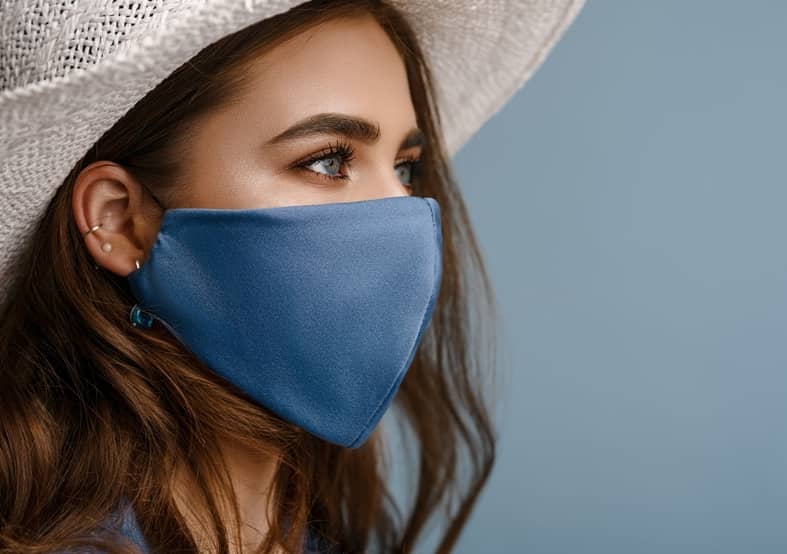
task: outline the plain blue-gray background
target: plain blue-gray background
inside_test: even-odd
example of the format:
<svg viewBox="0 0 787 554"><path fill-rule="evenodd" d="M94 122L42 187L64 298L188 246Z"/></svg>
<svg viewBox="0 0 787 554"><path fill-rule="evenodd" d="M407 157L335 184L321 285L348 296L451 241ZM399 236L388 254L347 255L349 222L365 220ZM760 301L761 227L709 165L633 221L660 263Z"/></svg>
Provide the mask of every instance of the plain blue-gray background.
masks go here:
<svg viewBox="0 0 787 554"><path fill-rule="evenodd" d="M455 157L456 169L503 308L510 381L503 409L499 461L456 550L460 553L787 553L787 200L787 106L787 1L590 1L541 67L505 108L490 120Z"/></svg>

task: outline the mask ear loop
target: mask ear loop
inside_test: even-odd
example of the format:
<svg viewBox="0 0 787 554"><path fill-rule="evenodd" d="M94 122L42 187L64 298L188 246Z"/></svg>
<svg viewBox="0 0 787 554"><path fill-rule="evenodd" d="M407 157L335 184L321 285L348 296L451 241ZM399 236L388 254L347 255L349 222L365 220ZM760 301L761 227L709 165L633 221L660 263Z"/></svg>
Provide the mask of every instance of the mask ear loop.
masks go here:
<svg viewBox="0 0 787 554"><path fill-rule="evenodd" d="M132 326L139 328L148 329L153 325L154 317L149 313L144 311L138 304L134 304L129 313L129 318Z"/></svg>
<svg viewBox="0 0 787 554"><path fill-rule="evenodd" d="M143 310L139 304L134 304L130 310L129 317L132 326L139 328L148 329L153 325L154 319L153 315ZM167 209L155 194L146 186L142 184L143 188L147 191L164 213ZM139 270L141 266L140 262L137 258L135 261L136 269Z"/></svg>

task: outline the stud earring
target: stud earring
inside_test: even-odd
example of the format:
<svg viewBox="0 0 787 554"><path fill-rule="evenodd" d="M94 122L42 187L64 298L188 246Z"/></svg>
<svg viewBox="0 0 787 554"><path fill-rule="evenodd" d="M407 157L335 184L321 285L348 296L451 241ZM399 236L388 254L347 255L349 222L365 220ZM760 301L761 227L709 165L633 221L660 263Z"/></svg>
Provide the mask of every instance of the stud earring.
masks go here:
<svg viewBox="0 0 787 554"><path fill-rule="evenodd" d="M104 243L102 246L102 250L105 252L111 252L112 248L112 245L109 243Z"/></svg>

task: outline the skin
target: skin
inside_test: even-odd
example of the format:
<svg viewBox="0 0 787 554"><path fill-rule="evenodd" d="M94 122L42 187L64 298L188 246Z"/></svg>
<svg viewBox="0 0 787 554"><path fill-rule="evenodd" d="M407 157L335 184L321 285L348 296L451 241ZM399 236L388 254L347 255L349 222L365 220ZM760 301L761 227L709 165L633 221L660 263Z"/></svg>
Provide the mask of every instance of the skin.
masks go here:
<svg viewBox="0 0 787 554"><path fill-rule="evenodd" d="M194 207L239 209L354 201L410 194L407 158L418 158L422 146L400 149L401 142L417 124L403 61L385 32L371 16L349 19L336 19L301 32L253 61L248 70L253 74L253 84L241 101L212 112L199 120L185 154L187 173L168 208ZM98 265L123 277L135 269L135 259L143 264L159 230L163 213L143 186L121 166L109 161L98 161L85 168L76 180L73 196L73 217L83 233L100 221L103 226L84 237L85 246ZM225 443L215 445L224 453L238 495L245 524L242 542L248 546L257 544L266 533L266 492L275 467L275 460L259 460L243 450L241 445ZM379 139L372 144L333 133L301 138L272 145L267 142L304 118L325 112L364 118L379 125ZM354 159L347 165L334 153L299 170L291 165L326 151L338 141L347 142L354 149ZM184 479L178 493L180 506L189 506L189 487ZM333 181L320 176L346 174L349 179ZM110 253L101 248L106 242L112 245ZM194 531L199 537L199 525L194 524Z"/></svg>

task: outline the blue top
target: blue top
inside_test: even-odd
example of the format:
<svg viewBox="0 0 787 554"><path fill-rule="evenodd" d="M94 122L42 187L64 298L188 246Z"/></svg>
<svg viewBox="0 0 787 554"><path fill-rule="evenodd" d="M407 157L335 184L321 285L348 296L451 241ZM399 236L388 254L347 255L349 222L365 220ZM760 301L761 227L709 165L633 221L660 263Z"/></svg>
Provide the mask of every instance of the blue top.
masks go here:
<svg viewBox="0 0 787 554"><path fill-rule="evenodd" d="M121 507L122 512L121 516L120 527L121 533L139 547L142 554L153 554L143 535L139 526L132 506L126 501L126 508ZM303 554L328 554L333 552L320 538L318 534L313 532L308 535L306 548ZM111 521L115 518L110 518L110 523Z"/></svg>
<svg viewBox="0 0 787 554"><path fill-rule="evenodd" d="M151 551L139 527L134 511L130 505L125 511L122 522L121 529L122 534L128 538L139 547L143 554L149 554Z"/></svg>

